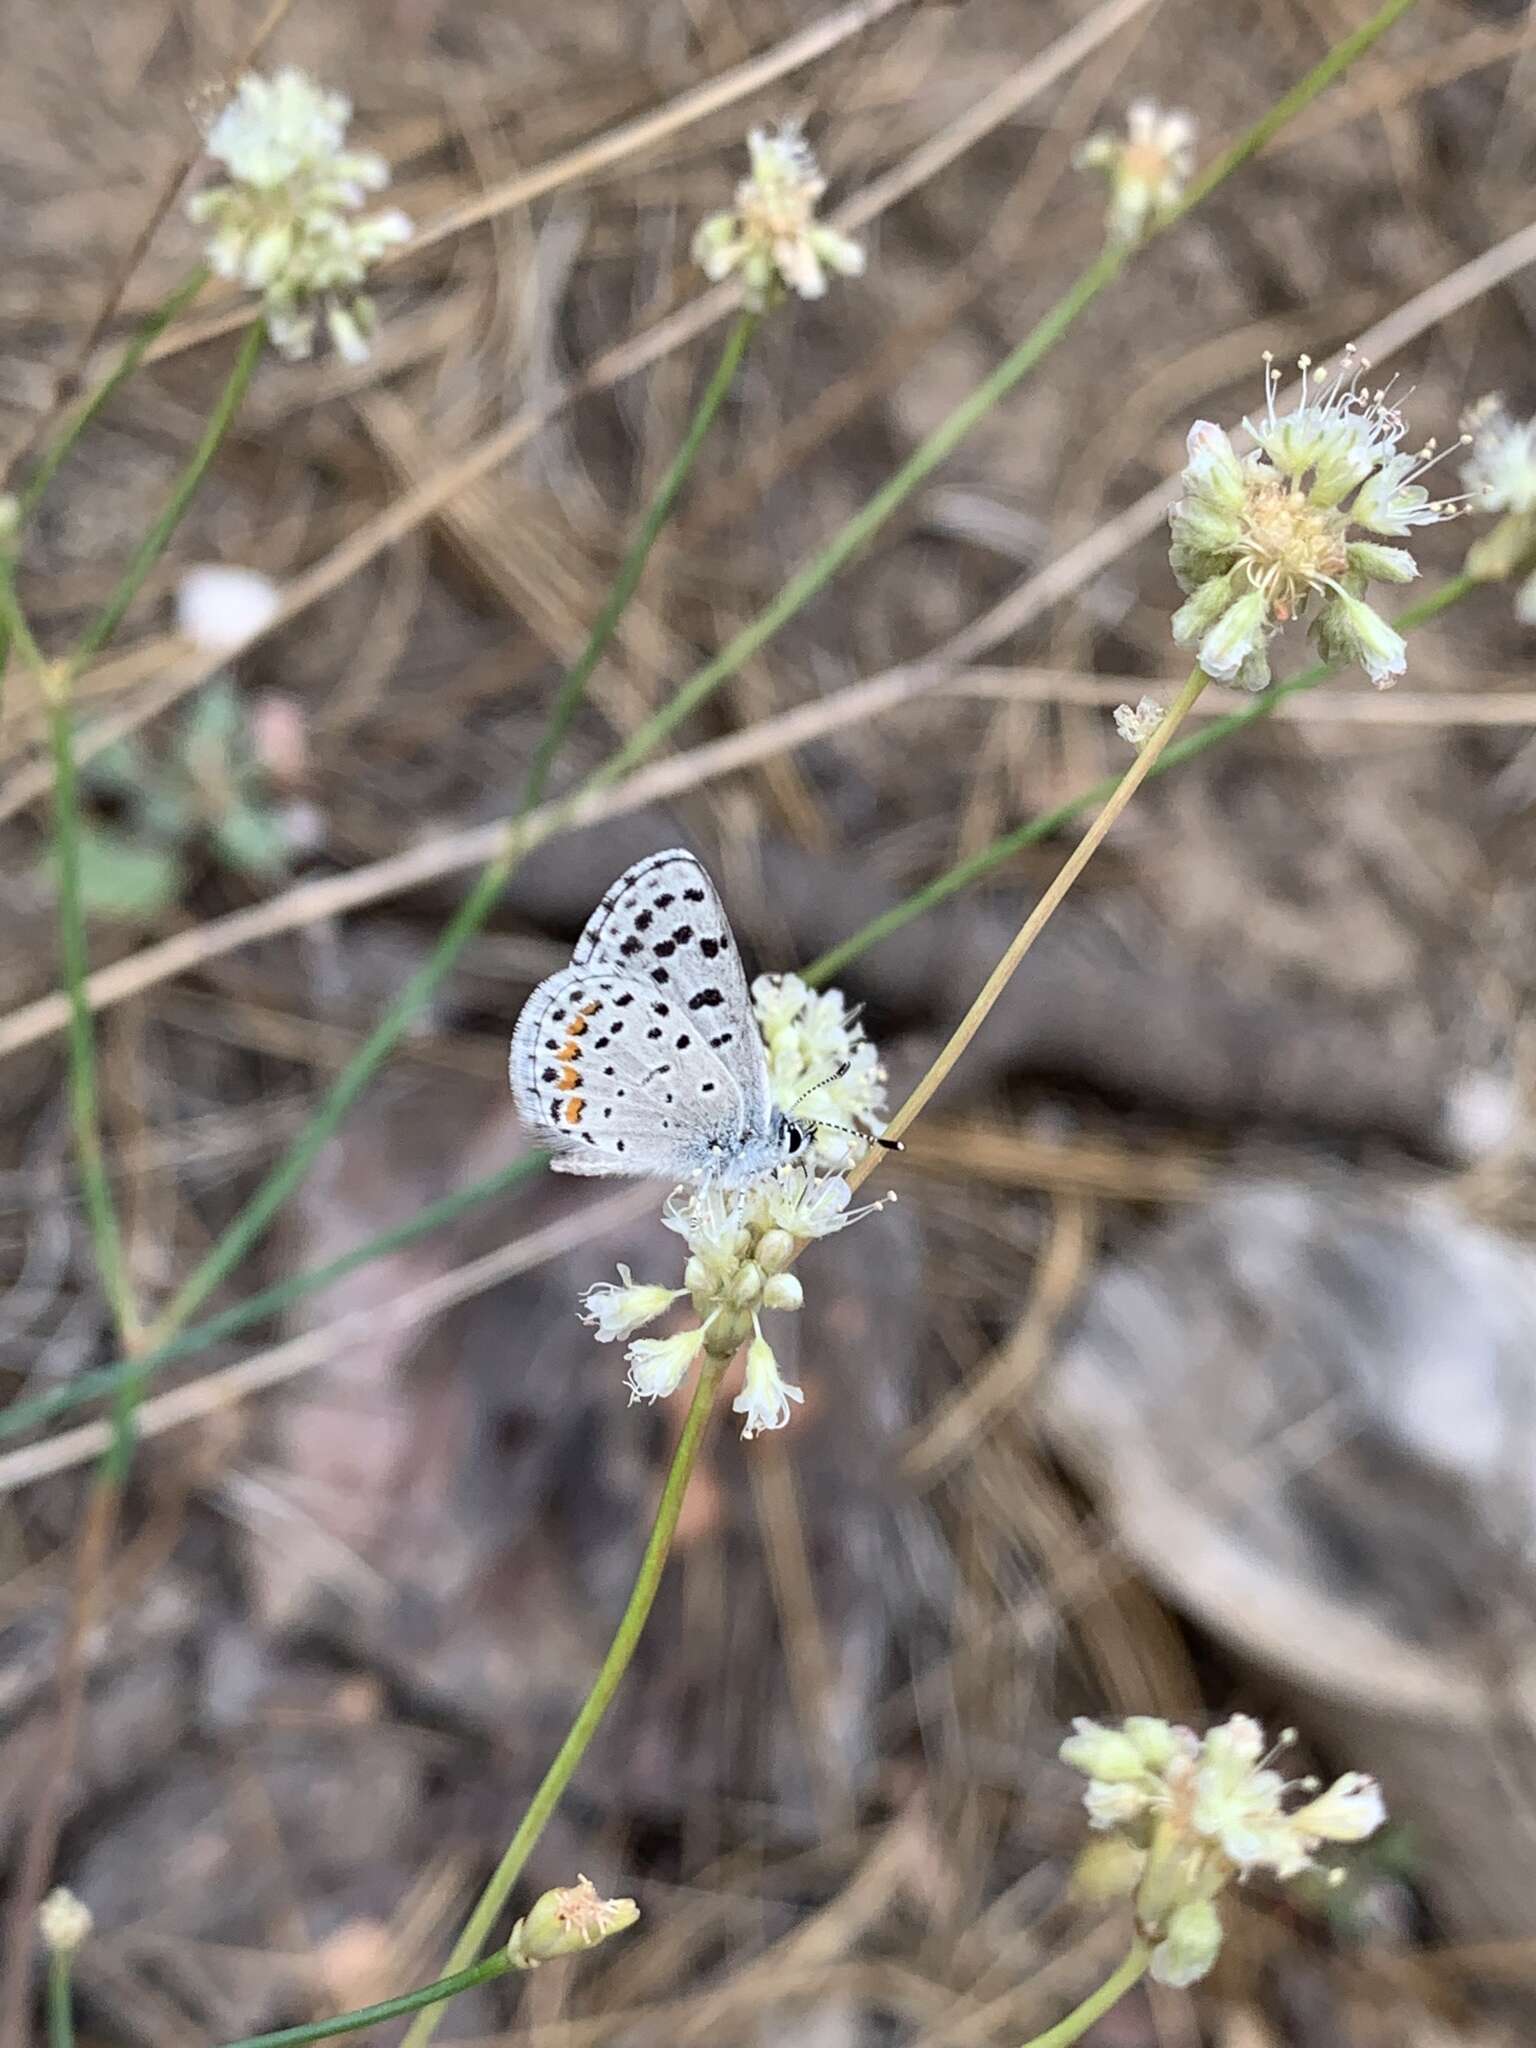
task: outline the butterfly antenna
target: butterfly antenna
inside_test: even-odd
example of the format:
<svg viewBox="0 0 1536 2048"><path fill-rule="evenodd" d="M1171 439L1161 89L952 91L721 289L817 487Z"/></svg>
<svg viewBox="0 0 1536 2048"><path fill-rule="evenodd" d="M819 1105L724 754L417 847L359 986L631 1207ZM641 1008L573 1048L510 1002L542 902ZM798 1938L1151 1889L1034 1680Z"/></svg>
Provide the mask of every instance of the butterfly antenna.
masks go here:
<svg viewBox="0 0 1536 2048"><path fill-rule="evenodd" d="M818 1128L835 1131L864 1143L872 1143L887 1151L901 1152L905 1148L900 1140L891 1139L816 1118ZM809 1096L835 1083L851 1070L852 1059L844 1059L833 1072L820 1079L796 1098L789 1112L792 1117Z"/></svg>

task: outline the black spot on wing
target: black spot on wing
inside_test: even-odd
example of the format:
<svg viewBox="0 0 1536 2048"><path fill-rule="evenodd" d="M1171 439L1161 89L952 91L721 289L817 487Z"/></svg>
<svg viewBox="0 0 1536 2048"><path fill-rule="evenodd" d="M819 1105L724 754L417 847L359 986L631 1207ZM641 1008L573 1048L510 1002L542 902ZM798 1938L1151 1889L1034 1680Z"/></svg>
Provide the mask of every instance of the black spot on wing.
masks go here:
<svg viewBox="0 0 1536 2048"><path fill-rule="evenodd" d="M718 987L708 987L697 992L688 1002L688 1008L693 1012L721 1007L725 1000L723 992Z"/></svg>

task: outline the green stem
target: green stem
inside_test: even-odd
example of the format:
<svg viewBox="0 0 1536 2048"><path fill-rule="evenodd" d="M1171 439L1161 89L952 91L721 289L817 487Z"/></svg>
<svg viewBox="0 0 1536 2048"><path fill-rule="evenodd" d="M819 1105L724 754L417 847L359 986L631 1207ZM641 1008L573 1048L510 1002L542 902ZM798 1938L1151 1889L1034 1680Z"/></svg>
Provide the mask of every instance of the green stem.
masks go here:
<svg viewBox="0 0 1536 2048"><path fill-rule="evenodd" d="M88 957L80 888L79 792L73 753L71 711L64 676L44 671L54 769L53 802L61 967L70 1006L68 1038L71 1119L85 1205L98 1270L113 1312L120 1339L131 1346L137 1343L140 1328L123 1255L120 1228L101 1141L93 1016L85 987ZM114 1420L114 1447L132 1419L124 1386L117 1397Z"/></svg>
<svg viewBox="0 0 1536 2048"><path fill-rule="evenodd" d="M996 839L874 919L800 970L802 978L815 986L824 983L857 957L949 898L999 868L1019 852L1050 837L1085 810L1108 799L1122 779L1111 775L1081 791L1061 804ZM1318 663L1285 683L1271 687L1242 708L1210 720L1207 724L1170 744L1150 772L1154 777L1266 717L1289 697L1313 688L1337 672L1339 664ZM1393 622L1404 634L1426 623L1479 587L1479 581L1462 572Z"/></svg>
<svg viewBox="0 0 1536 2048"><path fill-rule="evenodd" d="M119 581L71 654L72 667L79 669L110 640L149 573L167 547L232 422L250 382L265 341L265 324L259 318L245 334L235 364L189 462L178 477L169 502L135 551Z"/></svg>
<svg viewBox="0 0 1536 2048"><path fill-rule="evenodd" d="M713 375L693 415L684 438L653 499L635 539L626 554L581 655L561 683L545 730L530 766L519 814L529 812L541 797L558 748L580 704L588 680L635 592L653 545L671 513L700 448L731 385L758 323L759 315L744 312L733 326Z"/></svg>
<svg viewBox="0 0 1536 2048"><path fill-rule="evenodd" d="M657 1512L630 1598L595 1681L492 1876L479 1897L449 1957L448 1970L462 1969L481 1952L496 1920L598 1728L629 1665L653 1605L674 1536L685 1493L701 1450L716 1392L728 1361L703 1353L697 1384L667 1476ZM427 2048L441 2015L435 2010L424 2011L405 2035L401 2048Z"/></svg>
<svg viewBox="0 0 1536 2048"><path fill-rule="evenodd" d="M358 2031L434 2006L478 1985L504 1975L514 1967L504 1951L410 1993L330 2019L271 2032L228 2044L228 2048L302 2048L307 2044Z"/></svg>
<svg viewBox="0 0 1536 2048"><path fill-rule="evenodd" d="M95 388L43 454L37 466L18 496L18 513L25 523L80 437L138 367L152 343L200 292L209 275L206 266L199 265L148 315L114 367Z"/></svg>
<svg viewBox="0 0 1536 2048"><path fill-rule="evenodd" d="M126 1378L135 1381L135 1398L161 1369L287 1310L296 1302L331 1285L363 1265L406 1246L531 1178L545 1167L548 1154L532 1152L492 1174L421 1209L395 1227L371 1237L335 1259L246 1297L221 1313L186 1330L155 1351L78 1374L68 1382L0 1411L0 1441L6 1440L102 1396L114 1394Z"/></svg>
<svg viewBox="0 0 1536 2048"><path fill-rule="evenodd" d="M828 584L1005 395L1042 360L1084 310L1125 265L1131 251L1120 247L1105 249L1009 355L929 436L823 549L794 573L766 608L744 626L589 778L588 787L603 787L619 779L644 758Z"/></svg>
<svg viewBox="0 0 1536 2048"><path fill-rule="evenodd" d="M73 1949L60 1947L53 1950L48 1959L47 1978L47 2024L49 2048L74 2048L74 2034L72 1994Z"/></svg>
<svg viewBox="0 0 1536 2048"><path fill-rule="evenodd" d="M1150 1949L1137 1937L1126 1957L1108 1980L1062 2020L1023 2044L1023 2048L1069 2048L1100 2018L1104 2016L1144 1976L1150 1961Z"/></svg>

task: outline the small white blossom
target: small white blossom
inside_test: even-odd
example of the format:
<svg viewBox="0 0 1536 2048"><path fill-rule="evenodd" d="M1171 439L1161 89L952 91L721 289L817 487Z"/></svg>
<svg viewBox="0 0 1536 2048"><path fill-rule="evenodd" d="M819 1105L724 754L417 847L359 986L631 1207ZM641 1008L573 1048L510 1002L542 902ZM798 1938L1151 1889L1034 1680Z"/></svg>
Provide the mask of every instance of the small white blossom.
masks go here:
<svg viewBox="0 0 1536 2048"><path fill-rule="evenodd" d="M259 572L229 565L205 564L188 568L178 580L175 598L177 630L203 653L218 657L232 655L266 630L281 611L282 595L276 584Z"/></svg>
<svg viewBox="0 0 1536 2048"><path fill-rule="evenodd" d="M1352 537L1352 525L1390 538L1455 515L1460 501L1432 498L1420 479L1438 459L1432 442L1416 455L1398 452L1407 425L1386 388L1368 392L1359 381L1369 367L1349 350L1332 378L1302 357L1300 402L1287 413L1277 410L1278 372L1266 356L1266 408L1258 422L1243 422L1258 446L1240 459L1225 432L1212 422L1197 422L1190 432L1182 498L1171 508L1171 565L1188 598L1171 622L1175 643L1196 650L1200 667L1212 678L1257 691L1270 681L1268 645L1284 624L1317 606L1311 627L1326 660L1359 662L1379 687L1403 672L1407 653L1401 638L1364 600L1365 589L1373 579L1403 584L1418 573L1411 552Z"/></svg>
<svg viewBox="0 0 1536 2048"><path fill-rule="evenodd" d="M1182 195L1193 168L1196 122L1183 111L1163 110L1150 100L1140 100L1128 107L1126 132L1123 136L1102 132L1089 137L1079 148L1073 160L1078 168L1101 169L1107 174L1110 192L1105 232L1113 243L1124 245L1138 243L1149 229L1165 219Z"/></svg>
<svg viewBox="0 0 1536 2048"><path fill-rule="evenodd" d="M1472 452L1462 471L1475 510L1500 515L1498 526L1469 552L1467 568L1481 578L1518 577L1514 612L1523 623L1536 625L1536 418L1516 422L1495 393L1471 408L1464 422L1470 433Z"/></svg>
<svg viewBox="0 0 1536 2048"><path fill-rule="evenodd" d="M712 283L739 272L746 306L762 311L786 288L807 299L824 295L828 271L850 277L862 274L865 263L863 248L840 232L815 220L815 209L827 185L797 125L784 122L775 133L758 127L747 138L751 173L737 185L734 208L707 218L695 232L692 257Z"/></svg>
<svg viewBox="0 0 1536 2048"><path fill-rule="evenodd" d="M1162 724L1166 715L1165 707L1157 700L1149 696L1143 696L1134 707L1124 703L1116 708L1113 715L1115 728L1120 738L1138 750L1148 741Z"/></svg>
<svg viewBox="0 0 1536 2048"><path fill-rule="evenodd" d="M669 1337L656 1339L638 1338L630 1344L626 1355L629 1368L626 1379L632 1402L641 1400L654 1401L674 1394L687 1375L703 1344L704 1330L692 1328Z"/></svg>
<svg viewBox="0 0 1536 2048"><path fill-rule="evenodd" d="M60 1886L52 1890L38 1906L38 1929L45 1946L54 1954L73 1954L89 1936L94 1926L93 1917L88 1907L68 1888Z"/></svg>
<svg viewBox="0 0 1536 2048"><path fill-rule="evenodd" d="M815 1162L826 1171L842 1171L864 1152L867 1138L883 1132L886 1074L875 1049L838 991L815 992L795 974L759 976L752 985L752 1000L765 1047L774 1099L780 1108L808 1124L815 1133Z"/></svg>
<svg viewBox="0 0 1536 2048"><path fill-rule="evenodd" d="M743 1391L733 1401L733 1411L744 1415L742 1437L747 1441L764 1430L774 1430L785 1426L791 1414L791 1403L803 1403L803 1389L784 1380L779 1371L775 1356L754 1317L754 1337L747 1350Z"/></svg>
<svg viewBox="0 0 1536 2048"><path fill-rule="evenodd" d="M582 1320L594 1328L598 1342L625 1341L662 1314L686 1290L634 1284L628 1267L620 1262L617 1267L621 1283L617 1286L610 1282L599 1283L587 1289L581 1298L588 1311Z"/></svg>
<svg viewBox="0 0 1536 2048"><path fill-rule="evenodd" d="M1125 1852L1108 1859L1102 1846L1085 1852L1088 1882L1101 1896L1133 1896L1140 1931L1153 1946L1151 1974L1166 1984L1189 1984L1207 1973L1219 1949L1222 1931L1215 1903L1229 1884L1263 1868L1283 1883L1317 1867L1314 1855L1323 1842L1361 1842L1385 1823L1385 1808L1374 1780L1353 1771L1298 1806L1295 1793L1317 1793L1316 1781L1288 1782L1275 1769L1259 1723L1237 1714L1199 1738L1189 1729L1151 1717L1133 1717L1117 1730L1080 1718L1059 1751L1063 1760L1088 1778L1083 1801L1092 1829L1121 1841ZM1287 1730L1276 1749L1295 1739Z"/></svg>
<svg viewBox="0 0 1536 2048"><path fill-rule="evenodd" d="M212 230L207 252L213 271L261 295L269 335L282 354L296 360L311 353L318 319L322 313L334 345L348 361L365 361L376 317L372 302L358 291L371 267L390 249L410 239L411 223L399 210L359 215L368 195L389 183L389 166L375 153L344 148L351 104L341 95L325 92L305 74L290 67L270 77L248 74L207 132L206 151L229 173L229 181L194 195L188 213Z"/></svg>

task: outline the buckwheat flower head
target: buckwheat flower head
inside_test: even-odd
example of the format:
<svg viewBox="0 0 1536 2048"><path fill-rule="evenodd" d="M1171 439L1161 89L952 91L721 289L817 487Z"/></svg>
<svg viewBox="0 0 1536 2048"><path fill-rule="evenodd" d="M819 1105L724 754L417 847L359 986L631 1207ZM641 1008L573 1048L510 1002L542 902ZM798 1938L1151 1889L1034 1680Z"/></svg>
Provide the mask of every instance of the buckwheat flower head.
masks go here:
<svg viewBox="0 0 1536 2048"><path fill-rule="evenodd" d="M1080 1718L1060 1750L1062 1760L1088 1777L1083 1799L1091 1827L1120 1845L1085 1852L1084 1889L1098 1897L1131 1897L1142 1934L1152 1945L1151 1974L1161 1982L1183 1986L1206 1974L1219 1951L1222 1930L1216 1903L1227 1887L1261 1868L1283 1882L1319 1868L1315 1854L1324 1842L1361 1842L1385 1822L1385 1806L1373 1779L1350 1772L1322 1792L1312 1780L1289 1782L1273 1767L1274 1757L1295 1736L1288 1730L1271 1749L1257 1721L1237 1714L1199 1738L1187 1728L1149 1717L1133 1717L1117 1730Z"/></svg>
<svg viewBox="0 0 1536 2048"><path fill-rule="evenodd" d="M91 1933L94 1923L90 1909L68 1888L60 1886L49 1892L38 1907L38 1930L46 1949L55 1954L71 1954L81 1946Z"/></svg>
<svg viewBox="0 0 1536 2048"><path fill-rule="evenodd" d="M1157 700L1149 696L1143 696L1133 708L1128 703L1118 706L1113 715L1116 732L1126 743L1139 750L1152 737L1166 716L1165 707Z"/></svg>
<svg viewBox="0 0 1536 2048"><path fill-rule="evenodd" d="M1536 418L1518 421L1509 414L1500 395L1491 394L1469 410L1464 422L1471 439L1471 453L1462 470L1474 511L1501 515L1495 528L1469 551L1468 570L1480 578L1520 577L1515 602L1516 616L1527 624L1536 624Z"/></svg>
<svg viewBox="0 0 1536 2048"><path fill-rule="evenodd" d="M1387 387L1370 393L1360 381L1370 367L1350 349L1331 377L1302 356L1300 401L1288 412L1277 409L1279 373L1266 356L1266 407L1258 422L1243 422L1258 446L1241 459L1222 427L1202 420L1190 430L1182 498L1171 509L1171 566L1188 600L1173 616L1174 641L1197 651L1198 664L1212 678L1257 691L1270 682L1269 643L1287 622L1312 612L1311 631L1325 660L1359 662L1379 687L1403 673L1407 653L1401 638L1364 599L1371 582L1408 583L1419 573L1412 553L1354 533L1397 538L1463 510L1460 499L1433 500L1420 479L1438 458L1432 442L1415 455L1399 451L1407 426Z"/></svg>
<svg viewBox="0 0 1536 2048"><path fill-rule="evenodd" d="M203 564L189 567L178 580L175 596L177 630L202 652L216 656L232 655L257 637L275 621L281 609L282 595L275 583L257 571L225 564Z"/></svg>
<svg viewBox="0 0 1536 2048"><path fill-rule="evenodd" d="M797 124L785 122L774 133L758 127L748 137L750 174L738 184L733 208L705 219L696 232L692 247L693 257L712 283L739 273L747 307L764 311L786 288L809 300L825 295L828 272L850 277L862 274L866 259L861 246L814 217L827 185Z"/></svg>
<svg viewBox="0 0 1536 2048"><path fill-rule="evenodd" d="M863 1136L881 1134L887 1075L872 1044L837 990L818 994L794 974L760 976L751 984L754 1009L765 1046L774 1098L781 1109L806 1121L814 1131L814 1161L825 1170L842 1170L864 1152Z"/></svg>
<svg viewBox="0 0 1536 2048"><path fill-rule="evenodd" d="M804 1393L784 1378L762 1322L765 1316L798 1312L804 1305L804 1287L790 1268L806 1243L834 1234L884 1206L884 1200L852 1210L850 1185L838 1172L819 1170L823 1131L818 1127L814 1145L746 1187L728 1189L711 1180L674 1188L662 1207L661 1223L684 1241L685 1259L680 1287L637 1282L626 1265L618 1265L619 1282L598 1282L582 1294L583 1316L601 1342L626 1342L626 1382L632 1402L664 1399L680 1389L702 1351L726 1361L746 1346L744 1386L732 1406L743 1417L743 1438L784 1426ZM838 993L816 994L794 976L760 978L753 988L754 1010L763 1035L776 1097L786 1107L810 1088L819 1099L837 1089L832 1106L848 1119L848 1130L829 1134L856 1147L863 1132L878 1133L885 1071ZM681 1330L653 1337L638 1334L686 1299L693 1319ZM817 1083L821 1075L835 1077L824 1090Z"/></svg>
<svg viewBox="0 0 1536 2048"><path fill-rule="evenodd" d="M207 257L213 271L261 295L267 330L279 351L295 361L311 353L318 319L323 316L334 345L349 362L366 360L376 317L372 302L359 291L369 270L388 249L409 239L412 223L399 211L359 214L369 195L389 183L389 168L381 156L344 147L351 106L344 96L324 91L304 73L290 67L269 77L249 73L206 132L206 152L227 171L229 180L193 196L188 208L192 220L211 226Z"/></svg>
<svg viewBox="0 0 1536 2048"><path fill-rule="evenodd" d="M589 1879L581 1875L574 1886L557 1888L543 1894L526 1916L515 1924L505 1950L514 1967L525 1969L590 1948L637 1923L640 1912L633 1898L603 1899Z"/></svg>
<svg viewBox="0 0 1536 2048"><path fill-rule="evenodd" d="M1196 122L1186 112L1161 109L1151 100L1140 100L1128 107L1126 132L1123 136L1102 132L1087 138L1073 159L1078 168L1101 169L1107 174L1110 192L1105 232L1114 244L1134 244L1170 212L1181 196L1193 169Z"/></svg>

